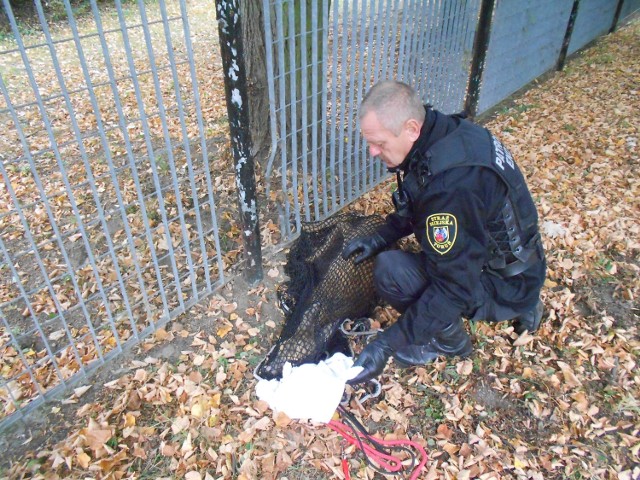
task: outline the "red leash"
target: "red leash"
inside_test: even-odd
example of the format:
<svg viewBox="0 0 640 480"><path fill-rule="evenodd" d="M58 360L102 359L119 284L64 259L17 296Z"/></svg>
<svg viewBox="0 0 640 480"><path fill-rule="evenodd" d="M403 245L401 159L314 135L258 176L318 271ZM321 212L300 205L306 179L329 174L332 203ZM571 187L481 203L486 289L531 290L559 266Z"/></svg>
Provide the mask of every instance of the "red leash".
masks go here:
<svg viewBox="0 0 640 480"><path fill-rule="evenodd" d="M417 451L422 459L413 470L409 480L416 480L428 461L427 453L421 445L410 440L384 440L371 437L357 421L345 410L339 407L340 411L350 423L356 422L357 425L348 425L332 419L327 425L333 430L345 438L348 443L361 449L368 464L381 474L396 474L405 469L400 459L392 455L388 450L401 450L409 453L415 462L416 458L412 451ZM347 461L343 453L342 464L342 469L346 479L351 480ZM375 462L379 467L374 466L371 461Z"/></svg>

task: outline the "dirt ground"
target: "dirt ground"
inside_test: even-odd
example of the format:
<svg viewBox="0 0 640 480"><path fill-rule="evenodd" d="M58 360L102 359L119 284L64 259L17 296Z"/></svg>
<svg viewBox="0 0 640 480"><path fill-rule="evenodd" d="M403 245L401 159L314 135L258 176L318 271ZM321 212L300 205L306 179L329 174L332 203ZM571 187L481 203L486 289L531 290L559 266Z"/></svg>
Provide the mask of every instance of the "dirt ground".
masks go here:
<svg viewBox="0 0 640 480"><path fill-rule="evenodd" d="M569 61L567 68L519 96L486 123L509 146L525 173L539 208L549 270L543 294L546 312L540 331L517 336L509 325L468 324L475 348L471 359L440 360L429 366L404 370L391 363L382 376L382 395L361 407L352 401L349 408L375 436L390 438L410 438L424 446L430 459L420 478L442 479L640 479L640 395L638 322L640 287L640 202L638 135L640 100L640 25L636 20ZM252 288L238 275L202 305L198 305L88 381L89 391L48 404L0 438L0 478L57 478L316 479L343 478L340 453L345 450L352 478L385 478L366 466L357 452L326 426L291 420L272 411L255 397L252 371L278 335L283 316L276 307L276 286L284 280L285 250L266 255L264 283ZM368 214L388 212L390 184L384 184L349 207ZM383 325L395 319L395 312L381 306L371 316Z"/></svg>

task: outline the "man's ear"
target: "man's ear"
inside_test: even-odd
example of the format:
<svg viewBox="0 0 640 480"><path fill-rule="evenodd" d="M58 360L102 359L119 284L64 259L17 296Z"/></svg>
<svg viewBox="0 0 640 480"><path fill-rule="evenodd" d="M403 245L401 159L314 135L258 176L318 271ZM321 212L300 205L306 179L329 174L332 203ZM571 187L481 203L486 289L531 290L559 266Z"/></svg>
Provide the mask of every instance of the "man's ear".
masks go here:
<svg viewBox="0 0 640 480"><path fill-rule="evenodd" d="M415 119L410 119L405 122L404 127L408 137L411 141L415 142L419 138L422 125Z"/></svg>

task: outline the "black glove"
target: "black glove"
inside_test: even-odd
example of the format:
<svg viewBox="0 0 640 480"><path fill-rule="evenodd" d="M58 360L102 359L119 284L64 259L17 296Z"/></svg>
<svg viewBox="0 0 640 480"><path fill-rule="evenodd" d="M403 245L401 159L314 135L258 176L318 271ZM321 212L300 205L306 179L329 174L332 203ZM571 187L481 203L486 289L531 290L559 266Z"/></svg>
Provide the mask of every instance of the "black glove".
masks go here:
<svg viewBox="0 0 640 480"><path fill-rule="evenodd" d="M372 236L357 238L353 240L347 245L343 251L342 256L345 260L355 253L358 252L362 252L355 258L354 263L358 264L384 250L388 245L381 235L375 232Z"/></svg>
<svg viewBox="0 0 640 480"><path fill-rule="evenodd" d="M347 381L348 384L353 385L365 382L380 375L384 369L389 358L392 352L392 349L382 335L378 335L374 340L367 344L355 361L354 366L360 366L364 367L363 371L358 374L355 378Z"/></svg>

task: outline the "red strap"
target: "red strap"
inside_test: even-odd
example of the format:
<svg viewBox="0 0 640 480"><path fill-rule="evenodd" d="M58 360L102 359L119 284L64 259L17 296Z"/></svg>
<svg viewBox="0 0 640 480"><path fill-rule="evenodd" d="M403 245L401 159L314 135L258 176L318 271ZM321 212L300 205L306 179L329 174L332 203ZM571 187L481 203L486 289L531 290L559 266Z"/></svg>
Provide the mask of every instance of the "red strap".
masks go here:
<svg viewBox="0 0 640 480"><path fill-rule="evenodd" d="M333 430L340 434L351 444L363 449L364 453L384 469L392 473L399 472L404 468L400 459L391 455L379 451L368 444L359 442L352 434L353 430L348 426L335 420L331 420L327 425ZM412 473L410 480L416 480L428 461L428 457L426 452L422 446L417 443L410 440L384 440L373 438L378 443L385 446L398 446L414 448L420 454L421 460ZM342 459L342 466L346 480L350 479L346 459Z"/></svg>

